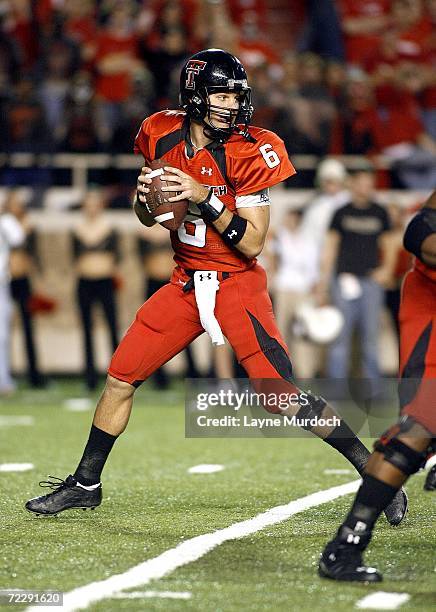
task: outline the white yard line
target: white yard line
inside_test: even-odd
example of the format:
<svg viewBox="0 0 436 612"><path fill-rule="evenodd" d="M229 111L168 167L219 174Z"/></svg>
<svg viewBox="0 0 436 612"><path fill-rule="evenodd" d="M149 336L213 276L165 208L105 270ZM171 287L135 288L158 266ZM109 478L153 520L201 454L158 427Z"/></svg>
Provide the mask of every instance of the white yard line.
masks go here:
<svg viewBox="0 0 436 612"><path fill-rule="evenodd" d="M93 401L89 398L71 398L63 401L63 406L66 410L74 412L82 412L89 411L94 405Z"/></svg>
<svg viewBox="0 0 436 612"><path fill-rule="evenodd" d="M192 467L188 469L188 473L199 473L203 474L208 473L213 473L218 472L224 470L224 466L219 464L201 464Z"/></svg>
<svg viewBox="0 0 436 612"><path fill-rule="evenodd" d="M134 592L120 593L113 596L113 598L118 599L131 599L154 598L183 599L185 600L190 599L192 595L191 592L181 592L161 591L163 592L155 591L132 591Z"/></svg>
<svg viewBox="0 0 436 612"><path fill-rule="evenodd" d="M31 463L2 463L4 464L0 464L0 472L20 472L27 471L33 469L34 465Z"/></svg>
<svg viewBox="0 0 436 612"><path fill-rule="evenodd" d="M337 475L348 474L352 473L352 470L350 469L325 469L324 472L324 474L329 475Z"/></svg>
<svg viewBox="0 0 436 612"><path fill-rule="evenodd" d="M156 557L145 561L120 574L76 588L64 595L62 612L69 612L86 608L91 604L109 598L122 591L145 585L154 580L160 579L180 567L197 560L218 546L227 541L244 537L257 532L268 526L282 522L296 514L356 491L360 484L360 479L338 486L317 492L283 505L274 507L252 518L213 532L195 537L181 543L174 548L168 550ZM32 606L27 608L27 612L53 612L51 607Z"/></svg>
<svg viewBox="0 0 436 612"><path fill-rule="evenodd" d="M34 425L34 417L26 415L0 415L0 427L19 426L30 426Z"/></svg>
<svg viewBox="0 0 436 612"><path fill-rule="evenodd" d="M378 591L379 592L371 593L363 598L356 603L356 607L360 609L391 610L395 610L410 599L410 595L406 593L397 593Z"/></svg>

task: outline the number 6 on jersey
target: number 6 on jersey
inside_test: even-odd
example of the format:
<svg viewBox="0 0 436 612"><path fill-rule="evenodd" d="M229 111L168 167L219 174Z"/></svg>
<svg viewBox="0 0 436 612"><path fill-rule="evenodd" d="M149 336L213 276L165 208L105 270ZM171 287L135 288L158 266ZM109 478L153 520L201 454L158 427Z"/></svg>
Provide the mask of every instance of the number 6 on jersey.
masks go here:
<svg viewBox="0 0 436 612"><path fill-rule="evenodd" d="M268 167L272 169L279 165L280 161L279 157L273 149L271 144L267 143L259 147L259 150L263 157Z"/></svg>

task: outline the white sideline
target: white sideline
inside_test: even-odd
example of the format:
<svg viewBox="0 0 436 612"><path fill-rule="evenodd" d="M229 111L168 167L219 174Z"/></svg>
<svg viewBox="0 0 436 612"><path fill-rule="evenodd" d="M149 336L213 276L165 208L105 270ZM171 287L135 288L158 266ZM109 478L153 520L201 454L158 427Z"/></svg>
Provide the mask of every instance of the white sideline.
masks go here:
<svg viewBox="0 0 436 612"><path fill-rule="evenodd" d="M147 585L150 581L159 579L184 565L197 560L221 544L229 540L241 538L261 530L267 526L276 524L286 520L293 515L356 491L360 484L361 480L355 480L342 485L314 493L284 505L274 507L250 519L229 526L214 532L194 537L166 551L157 557L145 561L120 574L114 575L104 580L84 585L64 594L62 612L71 612L88 607L92 603L106 599L126 589ZM29 612L52 612L52 607L47 606L32 606L25 609Z"/></svg>
<svg viewBox="0 0 436 612"><path fill-rule="evenodd" d="M325 475L342 475L349 474L353 471L350 469L325 469L324 472Z"/></svg>
<svg viewBox="0 0 436 612"><path fill-rule="evenodd" d="M19 426L30 426L34 425L34 417L27 415L0 415L0 427Z"/></svg>
<svg viewBox="0 0 436 612"><path fill-rule="evenodd" d="M3 463L5 464L0 464L0 472L19 472L26 471L30 470L34 468L34 465L31 463Z"/></svg>
<svg viewBox="0 0 436 612"><path fill-rule="evenodd" d="M191 592L175 592L165 591L161 592L155 591L132 591L134 592L123 593L119 593L113 596L113 598L120 599L132 599L155 598L184 599L191 599Z"/></svg>
<svg viewBox="0 0 436 612"><path fill-rule="evenodd" d="M219 464L198 464L200 465L193 466L188 469L188 473L197 474L213 473L218 472L224 470L224 466Z"/></svg>
<svg viewBox="0 0 436 612"><path fill-rule="evenodd" d="M410 599L410 595L406 593L397 593L380 591L367 595L356 603L356 608L361 609L390 610L394 610Z"/></svg>

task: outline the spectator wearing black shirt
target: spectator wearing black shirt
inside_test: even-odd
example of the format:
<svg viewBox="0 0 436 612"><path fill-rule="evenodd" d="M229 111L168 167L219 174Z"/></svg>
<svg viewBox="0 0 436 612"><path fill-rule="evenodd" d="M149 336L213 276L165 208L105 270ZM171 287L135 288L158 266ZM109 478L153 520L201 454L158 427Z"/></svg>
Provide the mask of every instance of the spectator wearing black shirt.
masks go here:
<svg viewBox="0 0 436 612"><path fill-rule="evenodd" d="M120 257L117 233L111 227L104 213L104 202L99 192L94 190L88 193L83 203L83 218L73 232L72 241L76 272L78 276L77 291L77 298L80 311L86 362L85 369L86 384L90 391L94 390L97 384L97 374L95 366L92 336L92 313L93 307L97 302L101 305L109 330L112 349L116 349L118 344L117 323L117 315L115 295L115 280L117 276L117 267Z"/></svg>
<svg viewBox="0 0 436 612"><path fill-rule="evenodd" d="M345 322L342 332L330 349L327 367L328 375L333 378L347 379L350 361L350 351L353 333L356 328L359 330L362 356L362 374L365 378L374 379L379 378L378 349L379 319L384 297L384 286L390 281L395 263L394 250L390 248L390 222L386 210L374 201L374 176L371 169L358 170L351 179L351 201L337 210L331 222L321 264L321 279L317 289L320 302L328 301L327 295L330 290L332 302L341 310Z"/></svg>

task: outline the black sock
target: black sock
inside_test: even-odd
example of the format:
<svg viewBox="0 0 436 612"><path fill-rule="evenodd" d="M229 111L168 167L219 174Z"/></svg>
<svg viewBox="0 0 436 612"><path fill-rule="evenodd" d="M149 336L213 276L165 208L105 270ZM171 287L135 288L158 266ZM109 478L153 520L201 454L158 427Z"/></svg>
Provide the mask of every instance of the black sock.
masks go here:
<svg viewBox="0 0 436 612"><path fill-rule="evenodd" d="M82 458L73 476L83 485L88 486L99 483L102 470L115 441L118 436L114 436L92 425L88 441L85 448Z"/></svg>
<svg viewBox="0 0 436 612"><path fill-rule="evenodd" d="M349 544L357 546L360 550L364 550L368 545L371 539L374 526L381 513L392 501L399 488L390 485L369 474L364 474L362 483L358 491L352 507L344 522L338 531L336 540L344 544Z"/></svg>
<svg viewBox="0 0 436 612"><path fill-rule="evenodd" d="M324 439L325 442L334 448L344 456L356 469L361 474L362 474L368 460L370 453L363 443L359 440L353 432L343 420L341 420L341 424L333 430L331 434Z"/></svg>

